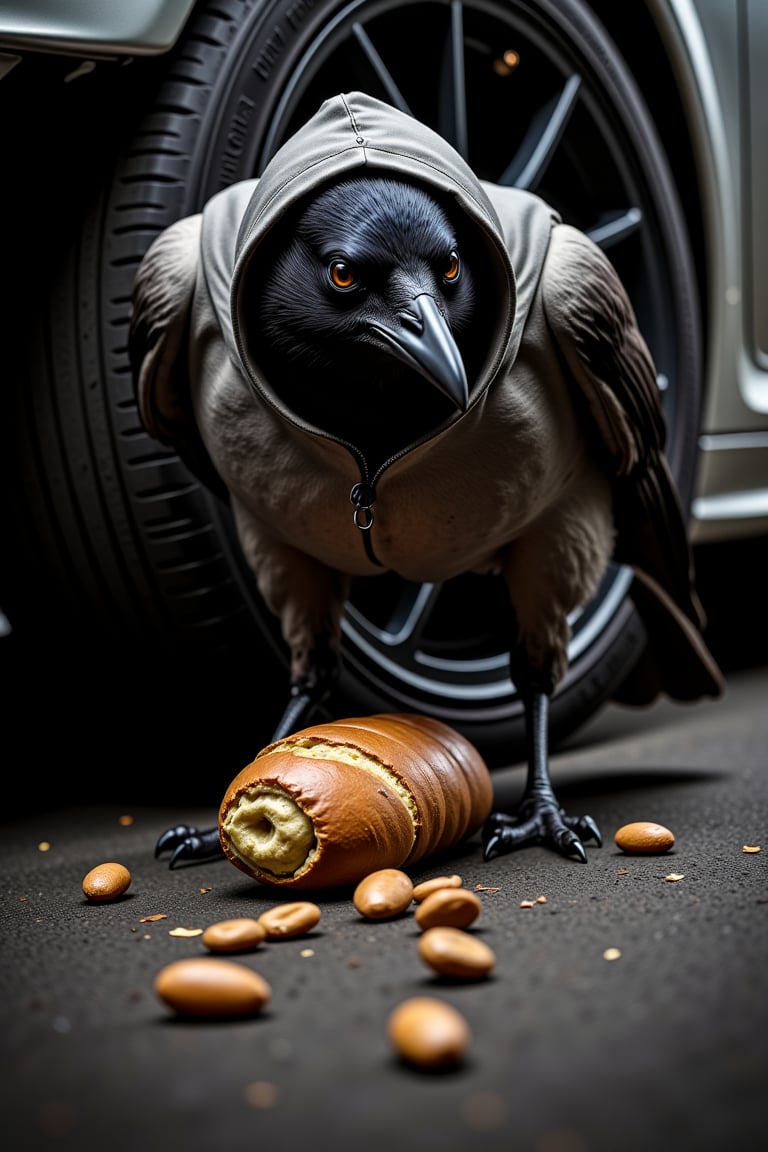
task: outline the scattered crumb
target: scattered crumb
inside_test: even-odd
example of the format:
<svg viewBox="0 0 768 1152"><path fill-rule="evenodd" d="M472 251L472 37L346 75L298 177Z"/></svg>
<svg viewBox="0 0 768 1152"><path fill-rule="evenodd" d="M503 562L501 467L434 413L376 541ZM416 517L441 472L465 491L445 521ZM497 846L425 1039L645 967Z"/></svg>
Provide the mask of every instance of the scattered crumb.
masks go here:
<svg viewBox="0 0 768 1152"><path fill-rule="evenodd" d="M619 959L621 956L621 950L615 947L609 947L603 953L603 958L608 961L613 961Z"/></svg>
<svg viewBox="0 0 768 1152"><path fill-rule="evenodd" d="M167 918L166 914L159 913L140 918L139 923L155 922L163 919Z"/></svg>
<svg viewBox="0 0 768 1152"><path fill-rule="evenodd" d="M498 887L486 886L479 883L475 885L475 891L496 892L502 890Z"/></svg>
<svg viewBox="0 0 768 1152"><path fill-rule="evenodd" d="M47 852L51 847L50 842L46 841L40 841L37 846L39 851L43 852Z"/></svg>
<svg viewBox="0 0 768 1152"><path fill-rule="evenodd" d="M747 853L758 853L762 850L760 846L756 846L744 845L742 848L742 852Z"/></svg>
<svg viewBox="0 0 768 1152"><path fill-rule="evenodd" d="M519 907L522 908L530 908L534 906L534 901L530 900L521 900Z"/></svg>
<svg viewBox="0 0 768 1152"><path fill-rule="evenodd" d="M536 897L535 903L540 904L546 904L548 901L546 895L540 895Z"/></svg>
<svg viewBox="0 0 768 1152"><path fill-rule="evenodd" d="M199 890L200 893L203 894L207 893L213 890L209 887L201 887Z"/></svg>
<svg viewBox="0 0 768 1152"><path fill-rule="evenodd" d="M617 875L621 876L629 874L627 869L618 869L617 871Z"/></svg>
<svg viewBox="0 0 768 1152"><path fill-rule="evenodd" d="M191 929L180 927L177 928L170 930L168 934L175 937L195 937L203 933L203 928L195 928Z"/></svg>
<svg viewBox="0 0 768 1152"><path fill-rule="evenodd" d="M118 819L118 824L125 827L132 825L134 821L134 816L127 814L123 814Z"/></svg>
<svg viewBox="0 0 768 1152"><path fill-rule="evenodd" d="M301 950L300 955L303 957L310 957L315 955L314 950L310 948L305 949Z"/></svg>
<svg viewBox="0 0 768 1152"><path fill-rule="evenodd" d="M22 902L26 902L29 898L25 895L23 895L19 897L19 901Z"/></svg>
<svg viewBox="0 0 768 1152"><path fill-rule="evenodd" d="M244 1089L244 1095L246 1103L254 1108L270 1108L275 1104L277 1097L277 1087L273 1083L265 1081L255 1081L246 1085Z"/></svg>
<svg viewBox="0 0 768 1152"><path fill-rule="evenodd" d="M671 873L664 877L664 880L668 882L675 882L680 881L684 879L684 874Z"/></svg>

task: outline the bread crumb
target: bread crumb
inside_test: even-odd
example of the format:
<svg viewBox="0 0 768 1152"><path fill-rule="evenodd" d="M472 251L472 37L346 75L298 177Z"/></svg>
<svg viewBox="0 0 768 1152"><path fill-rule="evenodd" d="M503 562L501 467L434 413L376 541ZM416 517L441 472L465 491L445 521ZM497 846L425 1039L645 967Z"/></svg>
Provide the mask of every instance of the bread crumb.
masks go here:
<svg viewBox="0 0 768 1152"><path fill-rule="evenodd" d="M675 882L680 881L685 878L684 874L671 873L664 877L664 880L668 882Z"/></svg>
<svg viewBox="0 0 768 1152"><path fill-rule="evenodd" d="M761 851L761 847L759 846L744 845L742 848L742 852L747 853L758 853Z"/></svg>
<svg viewBox="0 0 768 1152"><path fill-rule="evenodd" d="M608 961L613 961L619 959L621 956L621 950L615 947L609 947L603 953L603 958Z"/></svg>
<svg viewBox="0 0 768 1152"><path fill-rule="evenodd" d="M271 1107L275 1104L277 1097L277 1087L273 1083L266 1081L255 1081L245 1086L244 1093L245 1099L247 1104L254 1108L262 1109Z"/></svg>
<svg viewBox="0 0 768 1152"><path fill-rule="evenodd" d="M170 930L168 934L175 937L195 937L203 933L203 929L199 928L189 929L181 927L177 927L176 929Z"/></svg>

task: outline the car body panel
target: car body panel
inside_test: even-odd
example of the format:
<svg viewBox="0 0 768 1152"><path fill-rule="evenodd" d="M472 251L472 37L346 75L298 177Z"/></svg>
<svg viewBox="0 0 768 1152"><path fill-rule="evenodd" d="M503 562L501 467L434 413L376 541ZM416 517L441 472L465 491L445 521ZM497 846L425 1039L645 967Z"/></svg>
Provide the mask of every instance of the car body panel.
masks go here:
<svg viewBox="0 0 768 1152"><path fill-rule="evenodd" d="M68 0L23 0L13 3L0 0L0 45L7 48L103 56L141 54L152 55L167 52L176 42L195 6L196 0Z"/></svg>
<svg viewBox="0 0 768 1152"><path fill-rule="evenodd" d="M768 253L768 180L765 150L757 144L765 135L768 77L765 66L768 41L768 7L760 0L726 3L721 0L648 0L675 72L694 146L705 229L707 283L704 303L708 343L696 489L691 511L691 537L696 543L768 531L768 367L765 350L768 297L765 262L757 253Z"/></svg>
<svg viewBox="0 0 768 1152"><path fill-rule="evenodd" d="M768 261L755 255L768 253L768 114L768 70L765 66L764 47L768 40L768 7L763 0L749 0L747 7L747 23L745 27L746 83L748 87L748 114L745 132L748 147L746 161L748 219L746 235L751 240L746 249L749 255L751 291L751 315L753 335L753 352L756 364L763 370L768 370ZM768 385L764 378L759 396L749 400L768 411Z"/></svg>

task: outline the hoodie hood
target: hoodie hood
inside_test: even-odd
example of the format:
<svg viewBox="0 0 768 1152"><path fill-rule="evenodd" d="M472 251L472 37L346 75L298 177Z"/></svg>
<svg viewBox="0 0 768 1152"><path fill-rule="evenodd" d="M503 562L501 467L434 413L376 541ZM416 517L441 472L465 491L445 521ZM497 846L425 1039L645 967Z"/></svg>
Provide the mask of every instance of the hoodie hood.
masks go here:
<svg viewBox="0 0 768 1152"><path fill-rule="evenodd" d="M495 295L499 303L497 350L504 345L514 318L516 294L514 273L502 238L500 222L484 188L460 155L435 132L394 107L357 91L327 99L310 119L280 148L265 169L244 212L236 243L234 269L231 284L231 314L237 352L253 385L275 403L267 382L260 377L253 348L249 343L244 285L264 237L287 211L328 184L345 177L367 173L417 181L442 199L453 198L469 218L475 222L485 242L493 249L498 285ZM496 367L492 355L483 375L489 379Z"/></svg>
<svg viewBox="0 0 768 1152"><path fill-rule="evenodd" d="M497 311L484 368L470 384L470 407L476 403L505 360L514 359L546 249L553 213L534 196L512 189L501 189L480 180L457 151L440 136L408 114L363 93L355 92L331 97L273 156L259 179L241 183L219 194L205 207L203 229L203 261L209 291L233 359L238 361L252 388L285 417L301 424L281 403L258 367L258 336L248 318L246 286L249 274L257 272L261 244L287 212L335 180L367 173L418 182L440 200L452 200L476 232L489 257L495 278L493 297ZM514 216L502 203L505 196L519 198L514 211L530 213L534 204L541 216L540 243L531 251L529 227L511 230L501 221ZM527 236L525 249L515 252L515 233ZM527 299L519 299L518 281L521 271ZM501 217L493 199L502 196Z"/></svg>

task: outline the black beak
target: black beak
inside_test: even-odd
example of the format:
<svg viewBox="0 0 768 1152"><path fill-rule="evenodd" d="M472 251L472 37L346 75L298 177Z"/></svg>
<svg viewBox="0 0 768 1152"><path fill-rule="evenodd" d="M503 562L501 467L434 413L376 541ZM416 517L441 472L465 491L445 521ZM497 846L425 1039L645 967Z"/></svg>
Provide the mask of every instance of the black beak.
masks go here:
<svg viewBox="0 0 768 1152"><path fill-rule="evenodd" d="M468 384L461 355L446 321L440 312L432 296L423 294L415 297L409 309L398 315L402 327L395 330L376 322L371 322L371 327L388 345L393 355L418 372L439 389L463 412L468 407Z"/></svg>

